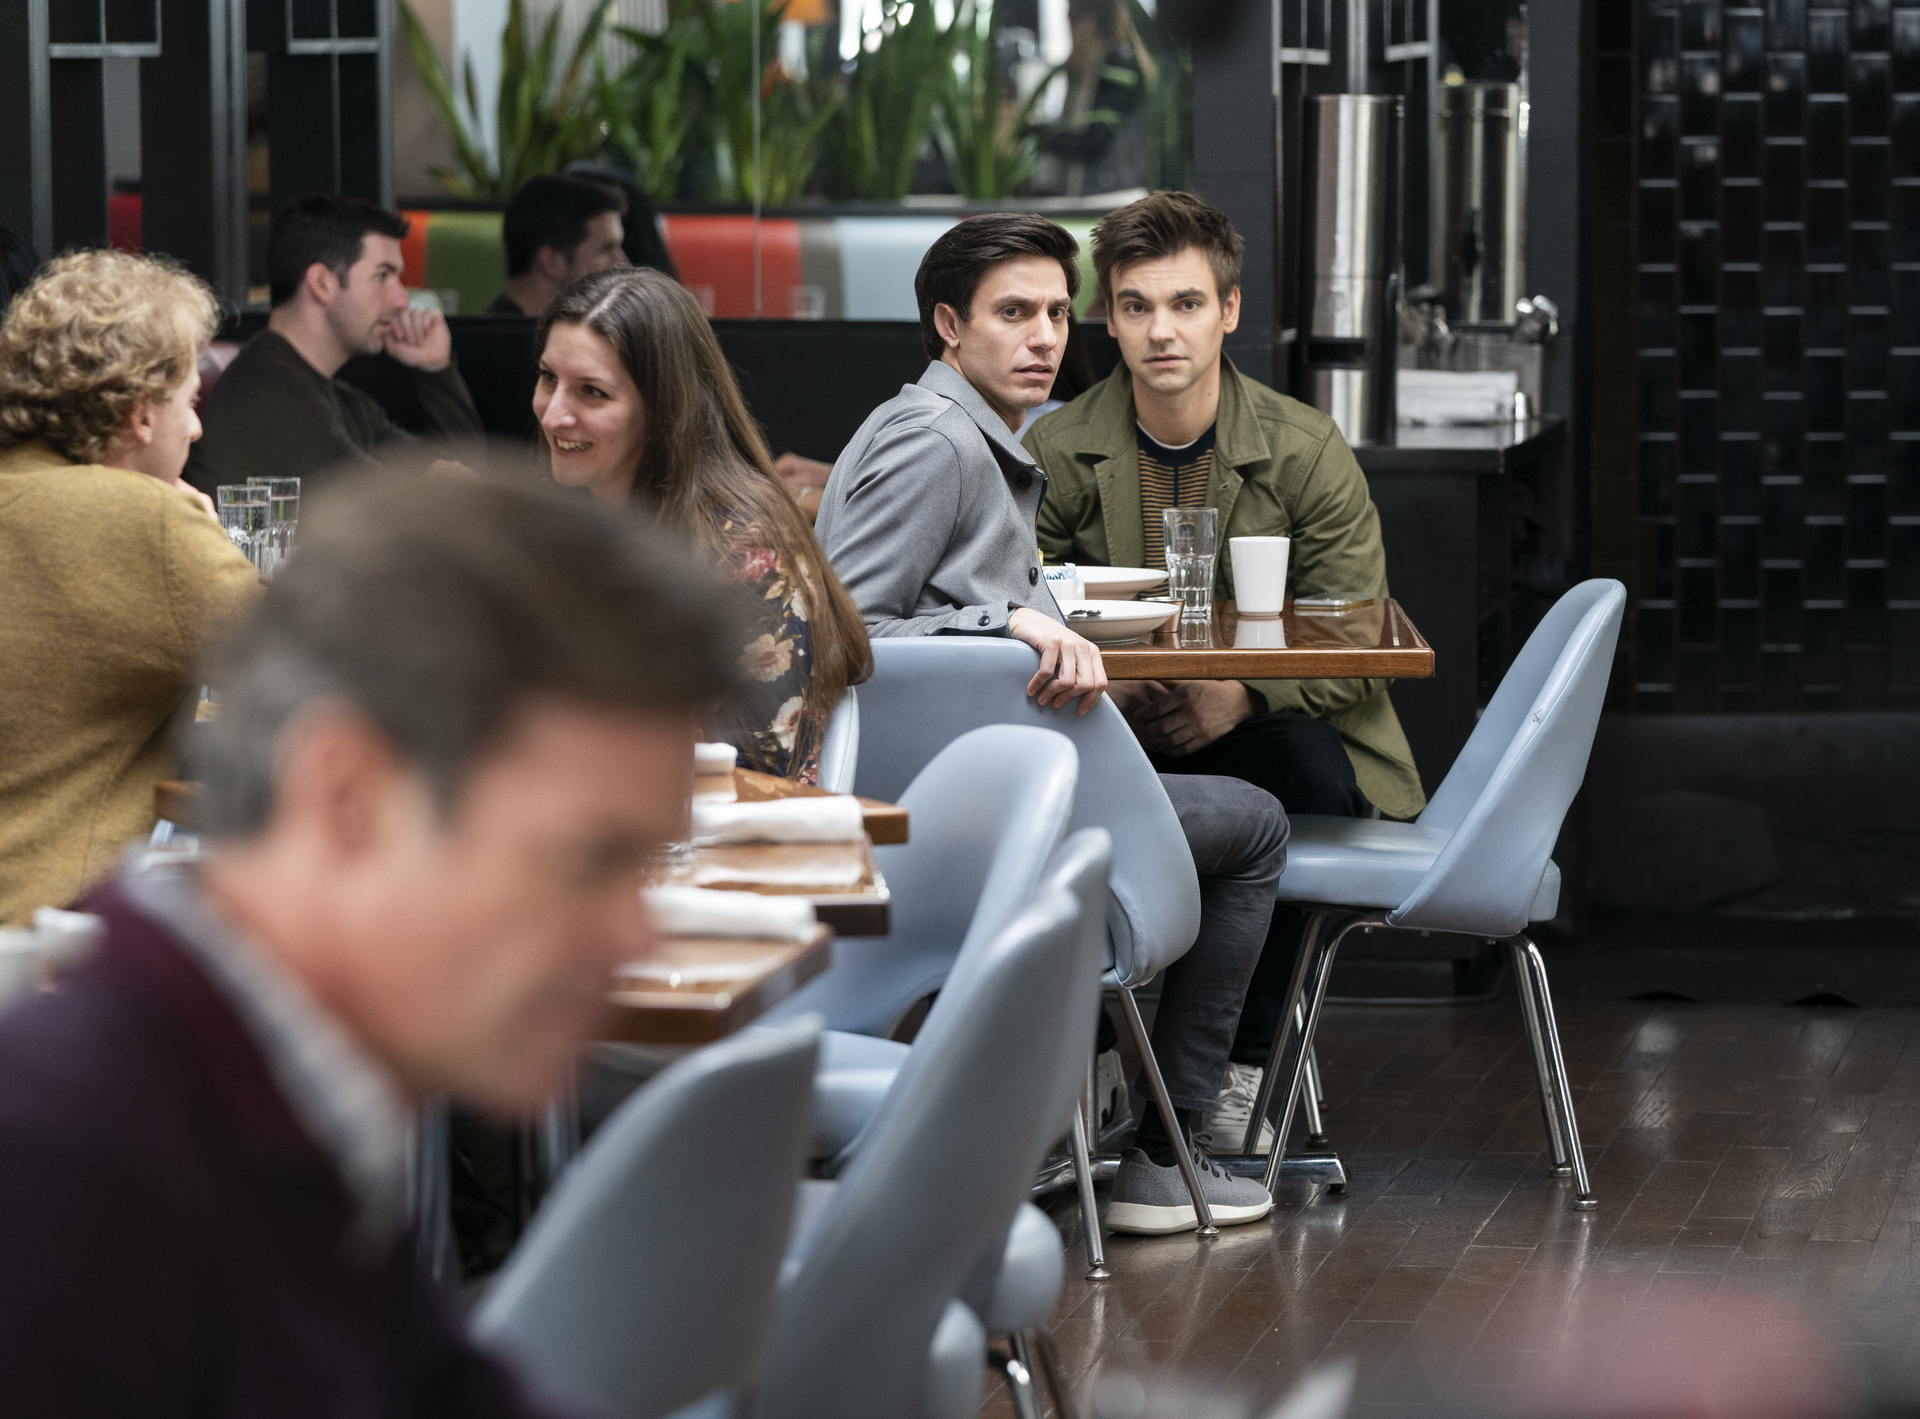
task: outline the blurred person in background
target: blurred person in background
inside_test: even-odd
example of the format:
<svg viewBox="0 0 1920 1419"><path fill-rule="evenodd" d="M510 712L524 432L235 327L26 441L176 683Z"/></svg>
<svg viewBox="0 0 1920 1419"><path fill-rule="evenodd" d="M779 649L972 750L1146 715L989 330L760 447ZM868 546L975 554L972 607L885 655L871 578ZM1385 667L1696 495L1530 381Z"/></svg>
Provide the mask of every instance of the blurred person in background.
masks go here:
<svg viewBox="0 0 1920 1419"><path fill-rule="evenodd" d="M203 413L205 435L188 464L188 479L205 492L255 476L302 477L307 496L345 470L424 467L442 457L446 440L478 438L483 431L478 413L454 360L450 332L440 311L409 309L400 241L408 232L408 220L362 199L325 195L292 202L275 217L269 237L268 260L272 309L267 328L247 342L208 394ZM335 377L353 356L383 354L408 367L432 439L422 440L399 426L372 396Z"/></svg>
<svg viewBox="0 0 1920 1419"><path fill-rule="evenodd" d="M485 309L485 313L539 317L562 290L584 275L629 264L623 248L626 199L619 189L578 177L540 174L517 188L503 213L502 230L508 273L503 292Z"/></svg>
<svg viewBox="0 0 1920 1419"><path fill-rule="evenodd" d="M7 608L0 627L0 893L0 925L24 924L38 906L66 906L113 866L122 847L153 828L155 784L175 774L177 739L198 698L194 664L217 623L244 608L260 589L259 575L179 475L201 426L194 412L198 355L218 324L218 302L205 284L163 260L102 249L58 257L14 299L0 328L0 596Z"/></svg>
<svg viewBox="0 0 1920 1419"><path fill-rule="evenodd" d="M612 970L652 949L639 887L646 860L683 829L698 717L733 687L735 656L708 577L631 521L547 492L490 483L368 479L308 512L301 549L212 657L223 700L205 752L201 857L138 860L89 899L106 939L61 985L0 1015L0 1392L19 1415L144 1415L162 1419L377 1415L480 1418L534 1413L511 1374L471 1346L444 1296L419 1265L407 1218L409 1134L420 1101L439 1094L525 1114L549 1097L600 1020Z"/></svg>
<svg viewBox="0 0 1920 1419"><path fill-rule="evenodd" d="M686 288L659 271L624 267L583 278L547 309L536 338L541 357L533 406L547 444L553 479L614 507L632 504L707 553L755 607L742 657L749 691L709 726L711 736L736 746L746 767L815 784L825 727L845 690L871 674L871 655L861 617L780 480L707 320Z"/></svg>

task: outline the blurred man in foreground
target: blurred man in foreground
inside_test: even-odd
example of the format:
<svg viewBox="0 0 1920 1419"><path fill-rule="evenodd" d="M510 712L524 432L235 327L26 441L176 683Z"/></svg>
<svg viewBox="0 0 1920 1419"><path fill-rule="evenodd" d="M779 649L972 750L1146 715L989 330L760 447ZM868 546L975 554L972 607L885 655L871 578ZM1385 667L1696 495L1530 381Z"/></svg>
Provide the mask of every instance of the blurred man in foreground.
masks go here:
<svg viewBox="0 0 1920 1419"><path fill-rule="evenodd" d="M253 476L303 477L309 496L341 470L414 466L422 468L448 451L401 428L370 394L336 377L354 356L386 354L408 370L430 433L437 442L475 438L483 432L479 415L454 359L450 330L439 310L410 309L401 243L410 228L406 218L358 198L324 195L293 202L275 217L268 240L271 312L267 329L250 339L207 394L202 415L204 434L188 460L187 479L210 496L219 485L244 483Z"/></svg>
<svg viewBox="0 0 1920 1419"><path fill-rule="evenodd" d="M714 618L712 589L690 566L592 505L503 485L412 481L357 488L303 524L303 547L214 659L222 707L207 758L203 826L217 845L197 862L129 865L87 904L106 920L105 944L56 991L0 1017L0 1391L18 1414L191 1416L518 1415L532 1412L510 1375L471 1347L416 1264L407 1221L408 1130L418 1101L444 1092L487 1106L526 1111L550 1094L599 1015L610 970L650 948L638 887L642 861L683 825L695 723L732 682L735 638Z"/></svg>

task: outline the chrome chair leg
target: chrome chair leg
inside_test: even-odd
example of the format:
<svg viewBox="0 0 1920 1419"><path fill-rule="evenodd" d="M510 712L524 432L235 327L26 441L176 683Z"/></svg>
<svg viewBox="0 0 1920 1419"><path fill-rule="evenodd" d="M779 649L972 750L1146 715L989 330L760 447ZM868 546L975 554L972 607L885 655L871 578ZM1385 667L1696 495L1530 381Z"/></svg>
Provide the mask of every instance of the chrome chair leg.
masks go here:
<svg viewBox="0 0 1920 1419"><path fill-rule="evenodd" d="M1174 1148L1176 1161L1195 1208L1199 1236L1218 1235L1208 1203L1202 1193L1199 1180L1178 1114L1173 1107L1132 990L1122 987L1119 996L1129 1030L1140 1053L1153 1097Z"/></svg>
<svg viewBox="0 0 1920 1419"><path fill-rule="evenodd" d="M1543 1035L1531 971L1526 960L1522 938L1509 938L1507 942L1526 1031L1534 1062L1543 1120L1549 1141L1552 1160L1551 1172L1556 1176L1569 1176L1572 1171L1561 1125L1555 1105L1551 1071Z"/></svg>
<svg viewBox="0 0 1920 1419"><path fill-rule="evenodd" d="M1307 1052L1305 1088L1302 1101L1308 1136L1306 1141L1309 1148L1318 1150L1326 1149L1329 1145L1323 1122L1324 1093L1320 1081L1316 1055L1310 1046ZM1304 1020L1299 1024L1304 1035Z"/></svg>
<svg viewBox="0 0 1920 1419"><path fill-rule="evenodd" d="M1039 1370L1044 1376L1053 1398L1056 1415L1061 1419L1078 1419L1078 1411L1060 1368L1057 1351L1052 1341L1050 1333L1043 1328L1036 1328L1027 1333L1027 1337L1039 1360Z"/></svg>
<svg viewBox="0 0 1920 1419"><path fill-rule="evenodd" d="M1090 1280L1104 1280L1112 1276L1105 1263L1103 1230L1094 1190L1094 1179L1088 1139L1087 1116L1083 1108L1075 1111L1072 1130L1072 1151L1079 1201L1086 1241L1087 1268L1086 1277Z"/></svg>
<svg viewBox="0 0 1920 1419"><path fill-rule="evenodd" d="M1591 1210L1597 1206L1578 1133L1572 1098L1543 959L1535 943L1524 934L1517 939L1521 942L1521 958L1531 978L1549 1065L1555 1105L1565 1132L1565 1142L1576 1185L1575 1210Z"/></svg>
<svg viewBox="0 0 1920 1419"><path fill-rule="evenodd" d="M1306 1065L1322 1011L1334 959L1346 936L1357 928L1383 925L1377 920L1352 915L1322 944L1317 944L1309 973L1311 984L1306 996L1306 1014L1299 1047L1293 1058L1285 1104L1275 1128L1274 1144L1269 1157L1265 1183L1270 1194L1276 1189L1284 1160L1285 1146L1305 1083ZM1270 1051L1269 1064L1278 1066L1278 1058Z"/></svg>
<svg viewBox="0 0 1920 1419"><path fill-rule="evenodd" d="M1003 1367L1018 1419L1043 1419L1043 1411L1037 1387L1034 1383L1032 1353L1024 1331L1013 1331L1008 1337L1011 1356Z"/></svg>
<svg viewBox="0 0 1920 1419"><path fill-rule="evenodd" d="M1272 1116L1272 1102L1280 1070L1296 1026L1304 1033L1304 1014L1301 1006L1308 971L1328 922L1335 914L1332 909L1320 908L1310 913L1297 956L1280 1025L1268 1050L1267 1060L1250 1118L1248 1135L1242 1139L1241 1150L1245 1154L1257 1145L1259 1123Z"/></svg>
<svg viewBox="0 0 1920 1419"><path fill-rule="evenodd" d="M450 1287L461 1281L461 1269L452 1226L450 1159L451 1144L448 1105L444 1099L433 1099L422 1106L414 1130L410 1172L411 1205L416 1226L416 1248L421 1263L436 1281Z"/></svg>

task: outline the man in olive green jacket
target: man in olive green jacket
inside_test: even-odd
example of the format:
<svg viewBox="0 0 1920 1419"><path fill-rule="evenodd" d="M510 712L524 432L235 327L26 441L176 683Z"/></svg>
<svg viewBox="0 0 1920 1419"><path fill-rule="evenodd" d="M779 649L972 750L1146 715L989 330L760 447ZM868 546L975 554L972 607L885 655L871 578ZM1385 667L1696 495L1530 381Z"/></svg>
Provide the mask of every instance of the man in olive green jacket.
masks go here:
<svg viewBox="0 0 1920 1419"><path fill-rule="evenodd" d="M1237 325L1242 242L1225 216L1190 194L1162 191L1108 215L1094 233L1094 265L1124 361L1107 380L1032 426L1024 442L1050 480L1036 525L1041 550L1050 559L1096 565L1165 566L1161 512L1171 506L1207 505L1220 512L1216 597L1231 597L1230 537L1290 537L1289 591L1295 596L1387 596L1379 519L1352 451L1326 416L1242 377L1222 355L1223 338ZM1414 817L1425 804L1420 781L1383 679L1112 683L1109 688L1159 771L1240 777L1272 793L1290 814ZM1205 1124L1218 1137L1244 1137L1257 1085L1282 1011L1304 915L1277 910L1232 1042L1227 1083ZM1269 1127L1254 1148L1268 1147Z"/></svg>
<svg viewBox="0 0 1920 1419"><path fill-rule="evenodd" d="M1109 321L1130 356L1102 383L1033 426L1024 441L1051 481L1037 522L1041 549L1051 562L1163 567L1157 512L1169 502L1142 488L1143 457L1163 478L1169 464L1198 477L1180 491L1221 514L1215 596L1231 598L1229 537L1286 536L1291 539L1288 591L1293 597L1359 594L1385 599L1387 588L1379 520L1354 454L1326 415L1243 377L1219 352L1219 341L1238 313L1237 277L1223 300L1205 277L1215 263L1205 247L1212 209L1184 194L1162 193L1112 214L1095 235L1096 264L1108 299ZM1319 784L1302 794L1299 765L1249 772L1219 762L1258 751L1226 741L1261 739L1283 752L1265 718L1279 713L1305 717L1336 729L1358 790L1387 817L1411 818L1425 806L1419 776L1383 679L1254 681L1246 684L1186 682L1150 699L1124 704L1164 771L1228 772L1268 786L1291 812L1337 811ZM1129 364L1157 362L1197 409L1172 411L1202 427L1158 427L1136 396L1142 381ZM1143 259L1117 249L1122 242L1151 251L1187 234L1196 238L1170 253ZM1153 433L1180 440L1179 447L1152 449ZM1283 746L1298 753L1302 741L1296 733ZM1155 340L1154 323L1171 338Z"/></svg>

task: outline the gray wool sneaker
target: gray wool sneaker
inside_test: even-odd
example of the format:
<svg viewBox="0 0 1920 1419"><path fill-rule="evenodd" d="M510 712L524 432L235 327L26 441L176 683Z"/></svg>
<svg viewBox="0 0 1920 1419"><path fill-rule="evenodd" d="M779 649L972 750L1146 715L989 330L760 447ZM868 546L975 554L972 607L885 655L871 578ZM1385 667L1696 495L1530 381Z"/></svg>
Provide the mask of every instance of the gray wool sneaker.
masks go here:
<svg viewBox="0 0 1920 1419"><path fill-rule="evenodd" d="M1158 1167L1138 1148L1123 1151L1105 1220L1112 1231L1158 1236L1198 1228L1196 1210L1177 1165ZM1270 1211L1274 1201L1259 1181L1229 1176L1210 1157L1198 1139L1192 1150L1201 1188L1217 1227L1258 1221Z"/></svg>

